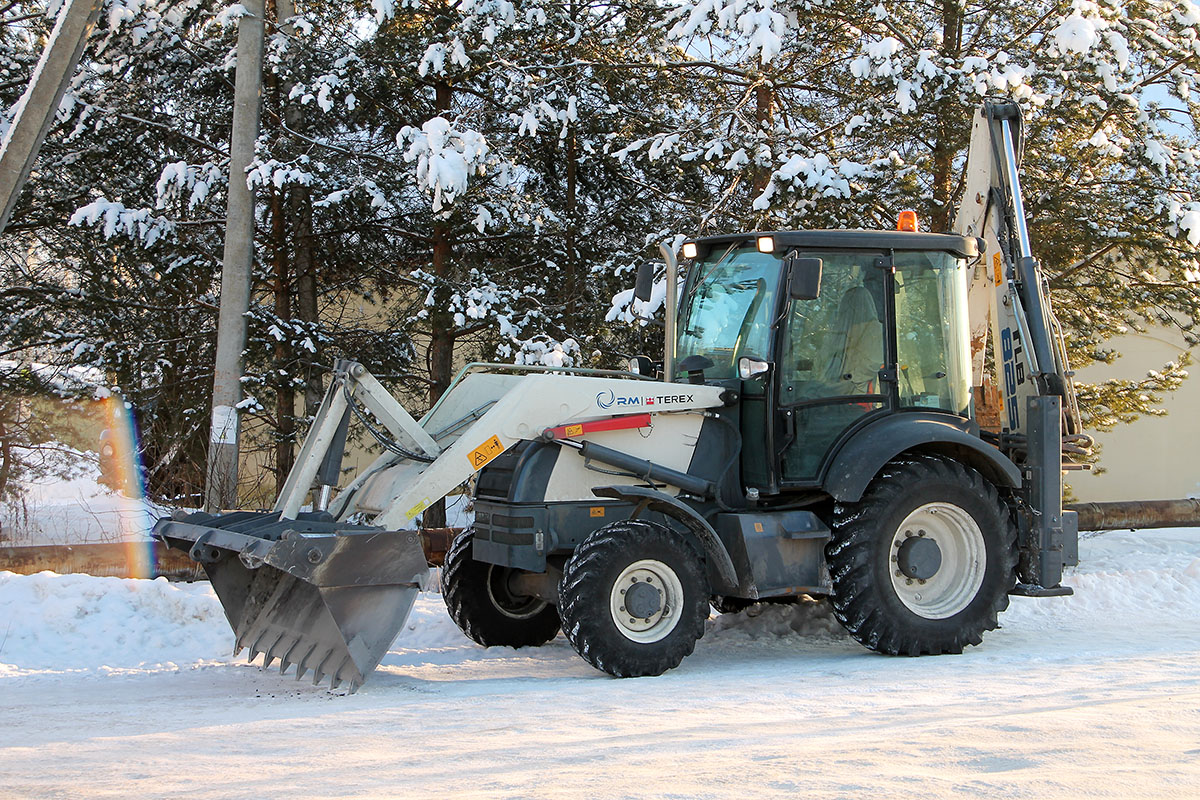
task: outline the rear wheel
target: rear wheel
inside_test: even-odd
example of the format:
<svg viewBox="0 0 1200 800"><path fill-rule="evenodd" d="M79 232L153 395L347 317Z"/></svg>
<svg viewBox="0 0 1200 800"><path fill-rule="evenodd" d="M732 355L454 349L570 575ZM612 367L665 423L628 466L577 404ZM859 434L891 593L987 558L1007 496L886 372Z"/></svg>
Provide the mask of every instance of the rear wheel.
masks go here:
<svg viewBox="0 0 1200 800"><path fill-rule="evenodd" d="M472 557L471 549L474 533L469 527L455 538L446 554L442 574L442 593L450 616L468 637L485 647L500 646L519 647L544 645L555 637L559 629L558 614L552 605L535 597L514 593L509 584L515 571L509 568L477 561Z"/></svg>
<svg viewBox="0 0 1200 800"><path fill-rule="evenodd" d="M565 566L559 589L559 612L565 636L579 654L592 665L616 677L653 676L673 668L694 650L696 640L702 636L708 613L708 587L700 557L688 542L664 527L642 520L615 522L590 534L577 548Z"/></svg>
<svg viewBox="0 0 1200 800"><path fill-rule="evenodd" d="M944 457L917 456L893 462L876 478L860 502L836 506L833 537L825 550L833 584L832 605L839 622L864 646L883 653L909 655L959 653L966 646L981 643L983 633L997 626L997 614L1008 606L1008 592L1016 583L1017 533L1007 508L1000 500L996 488L973 469Z"/></svg>

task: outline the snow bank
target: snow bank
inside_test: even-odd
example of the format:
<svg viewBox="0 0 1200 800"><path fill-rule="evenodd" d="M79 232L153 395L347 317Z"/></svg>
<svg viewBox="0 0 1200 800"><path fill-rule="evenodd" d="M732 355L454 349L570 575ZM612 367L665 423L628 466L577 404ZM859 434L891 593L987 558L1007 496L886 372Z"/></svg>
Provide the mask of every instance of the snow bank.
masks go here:
<svg viewBox="0 0 1200 800"><path fill-rule="evenodd" d="M1076 591L1070 598L1014 599L1001 621L1004 626L1043 629L1088 629L1134 638L1160 632L1169 633L1176 620L1191 620L1200 616L1200 529L1170 529L1164 530L1111 532L1083 539L1080 544L1081 564L1065 577L1064 582Z"/></svg>
<svg viewBox="0 0 1200 800"><path fill-rule="evenodd" d="M233 638L218 601L208 585L42 573L29 577L0 571L0 677L61 670L170 669L230 658ZM1073 641L1094 642L1096 649L1134 640L1168 649L1178 642L1178 630L1200 616L1200 530L1114 532L1081 541L1083 563L1065 581L1076 589L1075 597L1034 600L1015 597L1001 621L1006 636L1024 631L1023 640L1048 641L1070 633ZM737 614L714 615L707 624L706 645L733 646L766 640L845 637L825 602L805 601L793 604L759 604ZM481 658L485 652L466 639L449 618L437 592L423 593L385 662L453 664ZM499 647L486 657L504 658L513 652Z"/></svg>
<svg viewBox="0 0 1200 800"><path fill-rule="evenodd" d="M0 675L14 675L31 671L100 670L153 666L166 667L196 663L229 655L233 639L219 603L207 584L172 584L161 578L154 581L45 573L27 576L0 571Z"/></svg>
<svg viewBox="0 0 1200 800"><path fill-rule="evenodd" d="M834 616L828 603L806 600L796 603L764 603L755 605L738 613L717 615L710 619L706 629L706 637L715 635L726 640L740 639L755 640L795 636L818 636L825 635L846 636L845 632Z"/></svg>

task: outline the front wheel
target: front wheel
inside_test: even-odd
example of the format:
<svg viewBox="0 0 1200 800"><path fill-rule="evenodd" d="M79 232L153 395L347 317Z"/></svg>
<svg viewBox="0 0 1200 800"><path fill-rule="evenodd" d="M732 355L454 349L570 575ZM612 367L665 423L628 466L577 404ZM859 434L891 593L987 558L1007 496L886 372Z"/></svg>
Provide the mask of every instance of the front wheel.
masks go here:
<svg viewBox="0 0 1200 800"><path fill-rule="evenodd" d="M564 634L580 656L597 668L616 677L654 676L673 668L694 651L695 643L702 635L708 614L708 586L700 556L686 540L662 526L639 520L615 522L590 534L577 548L565 565L559 589L559 613Z"/></svg>
<svg viewBox="0 0 1200 800"><path fill-rule="evenodd" d="M965 646L979 644L985 631L997 628L997 614L1008 606L1008 592L1016 583L1017 533L1008 510L1000 500L996 488L973 469L946 457L914 456L889 463L868 488L861 502L836 506L833 536L825 551L833 584L832 607L841 624L864 646L883 653L908 655L960 653Z"/></svg>

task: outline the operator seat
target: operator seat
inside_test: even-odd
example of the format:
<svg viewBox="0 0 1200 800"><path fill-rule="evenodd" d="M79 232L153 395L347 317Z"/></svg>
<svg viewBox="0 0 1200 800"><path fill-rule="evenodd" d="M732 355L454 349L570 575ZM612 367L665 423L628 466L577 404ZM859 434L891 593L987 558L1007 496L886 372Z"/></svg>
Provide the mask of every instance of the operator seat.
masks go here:
<svg viewBox="0 0 1200 800"><path fill-rule="evenodd" d="M830 347L824 381L836 389L836 395L872 394L877 391L878 374L883 365L883 329L872 293L865 286L854 286L848 290L839 303L834 328L829 339Z"/></svg>

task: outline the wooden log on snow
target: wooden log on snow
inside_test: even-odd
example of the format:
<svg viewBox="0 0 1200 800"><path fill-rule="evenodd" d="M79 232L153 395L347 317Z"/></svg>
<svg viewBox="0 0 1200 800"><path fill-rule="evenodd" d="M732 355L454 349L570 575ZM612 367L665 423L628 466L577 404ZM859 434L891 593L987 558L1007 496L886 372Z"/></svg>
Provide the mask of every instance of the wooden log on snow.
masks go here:
<svg viewBox="0 0 1200 800"><path fill-rule="evenodd" d="M1183 527L1200 527L1200 499L1130 501L1072 504L1064 507L1068 510L1075 510L1079 515L1079 531L1090 531L1125 529L1149 529Z"/></svg>
<svg viewBox="0 0 1200 800"><path fill-rule="evenodd" d="M104 577L142 578L166 577L171 580L186 581L207 580L202 567L182 551L168 549L162 542L141 542L58 545L13 546L0 547L0 570L26 575L44 571L66 574L78 573Z"/></svg>

